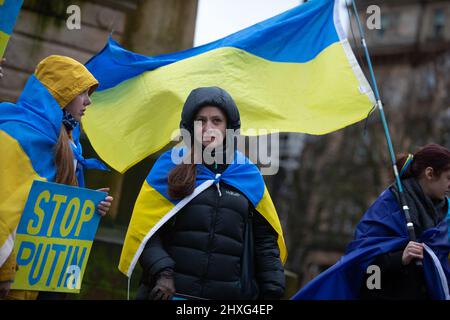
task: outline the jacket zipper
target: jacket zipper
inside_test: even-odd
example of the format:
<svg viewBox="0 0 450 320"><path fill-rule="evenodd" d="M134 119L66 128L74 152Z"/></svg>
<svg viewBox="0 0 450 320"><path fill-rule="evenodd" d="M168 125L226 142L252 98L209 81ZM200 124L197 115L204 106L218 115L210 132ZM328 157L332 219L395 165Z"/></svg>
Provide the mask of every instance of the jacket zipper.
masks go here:
<svg viewBox="0 0 450 320"><path fill-rule="evenodd" d="M207 263L205 271L202 278L202 288L201 292L203 297L204 291L204 285L206 281L206 275L208 274L211 255L211 254L215 232L215 226L216 224L219 205L220 200L220 196L216 193L216 201L214 209L213 217L211 226L211 230L208 242L208 252Z"/></svg>

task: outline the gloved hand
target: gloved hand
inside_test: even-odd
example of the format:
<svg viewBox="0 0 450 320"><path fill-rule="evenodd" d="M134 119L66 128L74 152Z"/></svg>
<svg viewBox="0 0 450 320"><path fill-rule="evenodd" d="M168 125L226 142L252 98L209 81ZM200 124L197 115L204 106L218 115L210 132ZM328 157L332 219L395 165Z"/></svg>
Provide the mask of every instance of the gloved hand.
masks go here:
<svg viewBox="0 0 450 320"><path fill-rule="evenodd" d="M149 295L149 300L168 300L176 293L175 289L173 275L173 269L165 269L155 276L157 279L154 287Z"/></svg>
<svg viewBox="0 0 450 320"><path fill-rule="evenodd" d="M5 299L8 294L9 293L12 282L10 281L4 281L0 282L0 299Z"/></svg>

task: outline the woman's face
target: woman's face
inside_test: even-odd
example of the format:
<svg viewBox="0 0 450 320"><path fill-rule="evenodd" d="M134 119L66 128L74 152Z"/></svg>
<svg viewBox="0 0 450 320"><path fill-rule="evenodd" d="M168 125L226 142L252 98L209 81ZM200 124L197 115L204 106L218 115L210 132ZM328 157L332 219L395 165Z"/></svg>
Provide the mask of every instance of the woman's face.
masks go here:
<svg viewBox="0 0 450 320"><path fill-rule="evenodd" d="M87 108L87 106L91 104L91 101L89 95L89 90L86 90L80 94L73 99L65 108L67 112L68 112L79 122L81 121L81 117L83 116L85 111Z"/></svg>
<svg viewBox="0 0 450 320"><path fill-rule="evenodd" d="M206 106L202 107L194 118L194 131L195 139L200 140L199 137L201 137L201 142L204 147L215 148L218 146L222 145L224 140L227 126L226 117L222 110L217 107L213 106Z"/></svg>
<svg viewBox="0 0 450 320"><path fill-rule="evenodd" d="M441 200L445 199L445 197L450 195L450 169L441 173L438 177L434 172L433 168L427 167L424 172L421 179L420 178L420 183L425 194L433 200Z"/></svg>

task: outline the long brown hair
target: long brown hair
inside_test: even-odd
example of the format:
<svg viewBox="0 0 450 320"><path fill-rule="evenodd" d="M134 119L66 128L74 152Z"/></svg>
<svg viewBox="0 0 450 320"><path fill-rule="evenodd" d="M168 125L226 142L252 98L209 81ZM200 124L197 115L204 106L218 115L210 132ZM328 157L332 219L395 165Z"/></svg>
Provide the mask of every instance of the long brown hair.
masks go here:
<svg viewBox="0 0 450 320"><path fill-rule="evenodd" d="M404 179L414 177L419 177L422 172L428 167L432 167L436 176L440 176L441 173L445 171L450 169L450 150L440 145L436 144L427 144L419 149L413 156L413 159L403 174L401 178ZM397 158L396 164L398 169L401 170L407 159L408 155L406 154L400 154Z"/></svg>
<svg viewBox="0 0 450 320"><path fill-rule="evenodd" d="M73 152L71 148L69 140L69 136L64 125L62 125L59 136L58 140L55 147L55 153L56 175L55 182L58 183L75 186L78 186L78 183L75 171L74 162L74 157Z"/></svg>
<svg viewBox="0 0 450 320"><path fill-rule="evenodd" d="M193 151L190 156L190 163L181 163L171 170L168 176L168 193L171 198L176 200L181 199L192 194L195 188L195 184L197 172L197 168L194 160L194 156Z"/></svg>

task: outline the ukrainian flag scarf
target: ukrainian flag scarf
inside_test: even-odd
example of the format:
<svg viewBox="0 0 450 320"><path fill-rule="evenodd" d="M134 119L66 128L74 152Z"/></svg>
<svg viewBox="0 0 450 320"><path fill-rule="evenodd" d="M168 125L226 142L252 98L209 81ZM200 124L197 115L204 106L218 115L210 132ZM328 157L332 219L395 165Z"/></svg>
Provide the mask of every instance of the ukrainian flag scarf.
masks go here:
<svg viewBox="0 0 450 320"><path fill-rule="evenodd" d="M173 148L165 153L157 160L143 184L135 205L123 247L118 269L128 277L130 277L141 254L147 242L163 224L175 215L196 196L214 184L225 183L236 188L244 194L256 209L268 222L277 233L281 259L283 263L287 260L287 252L280 222L276 211L258 168L240 152L235 153L234 160L222 174L215 174L201 164L197 164L196 188L192 194L180 200L172 200L168 194L168 174L176 165L172 159L181 158L186 151L182 148Z"/></svg>

